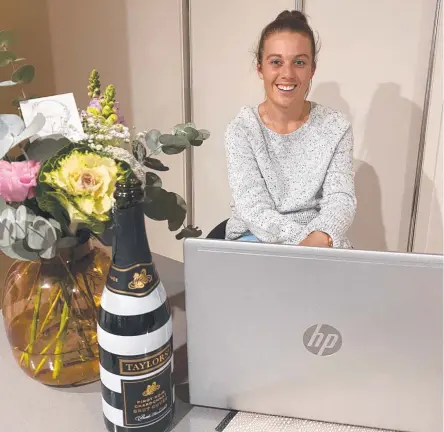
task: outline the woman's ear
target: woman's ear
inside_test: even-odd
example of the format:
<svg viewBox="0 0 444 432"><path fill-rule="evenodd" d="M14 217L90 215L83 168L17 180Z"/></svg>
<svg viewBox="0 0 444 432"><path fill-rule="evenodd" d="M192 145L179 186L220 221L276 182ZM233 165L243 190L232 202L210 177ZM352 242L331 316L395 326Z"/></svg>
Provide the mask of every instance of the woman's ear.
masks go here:
<svg viewBox="0 0 444 432"><path fill-rule="evenodd" d="M263 75L261 65L262 64L258 63L256 68L257 70L258 76L261 77L259 78L263 80Z"/></svg>

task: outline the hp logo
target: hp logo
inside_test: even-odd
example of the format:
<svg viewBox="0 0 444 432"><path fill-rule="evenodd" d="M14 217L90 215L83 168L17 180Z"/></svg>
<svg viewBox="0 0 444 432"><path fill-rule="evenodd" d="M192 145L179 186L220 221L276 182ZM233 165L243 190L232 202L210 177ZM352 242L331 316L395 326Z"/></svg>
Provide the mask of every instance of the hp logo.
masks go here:
<svg viewBox="0 0 444 432"><path fill-rule="evenodd" d="M318 324L313 326L312 326L306 330L303 336L303 342L308 351L316 355L323 356L328 356L336 353L342 347L342 337L337 329L329 325L323 324Z"/></svg>

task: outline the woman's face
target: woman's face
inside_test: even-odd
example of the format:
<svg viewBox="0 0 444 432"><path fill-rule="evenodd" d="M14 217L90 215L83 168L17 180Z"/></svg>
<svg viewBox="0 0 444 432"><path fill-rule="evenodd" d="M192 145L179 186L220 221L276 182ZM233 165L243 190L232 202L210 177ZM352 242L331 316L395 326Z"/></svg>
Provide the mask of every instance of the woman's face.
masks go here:
<svg viewBox="0 0 444 432"><path fill-rule="evenodd" d="M274 32L266 38L263 49L262 64L258 66L258 72L260 77L264 82L264 86L267 97L277 105L286 108L304 101L309 85L314 73L311 42L307 35L288 31Z"/></svg>

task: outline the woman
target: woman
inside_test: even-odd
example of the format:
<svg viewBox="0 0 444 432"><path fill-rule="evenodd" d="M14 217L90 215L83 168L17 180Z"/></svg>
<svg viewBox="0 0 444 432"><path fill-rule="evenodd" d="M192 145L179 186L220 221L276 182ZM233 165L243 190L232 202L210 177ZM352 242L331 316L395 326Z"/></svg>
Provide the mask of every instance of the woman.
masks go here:
<svg viewBox="0 0 444 432"><path fill-rule="evenodd" d="M313 33L304 15L298 11L284 11L272 22L263 29L257 51L257 71L264 84L266 98L264 102L254 107L245 106L229 124L225 135L229 181L232 194L232 216L227 223L226 238L230 240L244 240L308 246L351 248L346 234L355 216L356 208L353 167L353 135L351 125L341 113L306 99L316 67L316 48Z"/></svg>

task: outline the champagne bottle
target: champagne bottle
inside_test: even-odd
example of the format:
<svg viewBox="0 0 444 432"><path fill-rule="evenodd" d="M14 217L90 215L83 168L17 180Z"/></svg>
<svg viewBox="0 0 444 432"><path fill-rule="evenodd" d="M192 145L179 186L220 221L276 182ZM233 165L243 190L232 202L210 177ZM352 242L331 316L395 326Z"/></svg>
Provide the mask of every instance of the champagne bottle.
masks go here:
<svg viewBox="0 0 444 432"><path fill-rule="evenodd" d="M99 311L97 334L99 347L100 375L102 390L102 405L105 424L108 431L119 432L135 431L140 432L164 432L170 429L174 413L174 386L172 380L173 356L172 331L172 318L166 293L153 262L145 229L142 201L144 193L139 180L132 175L125 180L117 183L115 192L114 227L112 250L112 262L101 300Z"/></svg>

